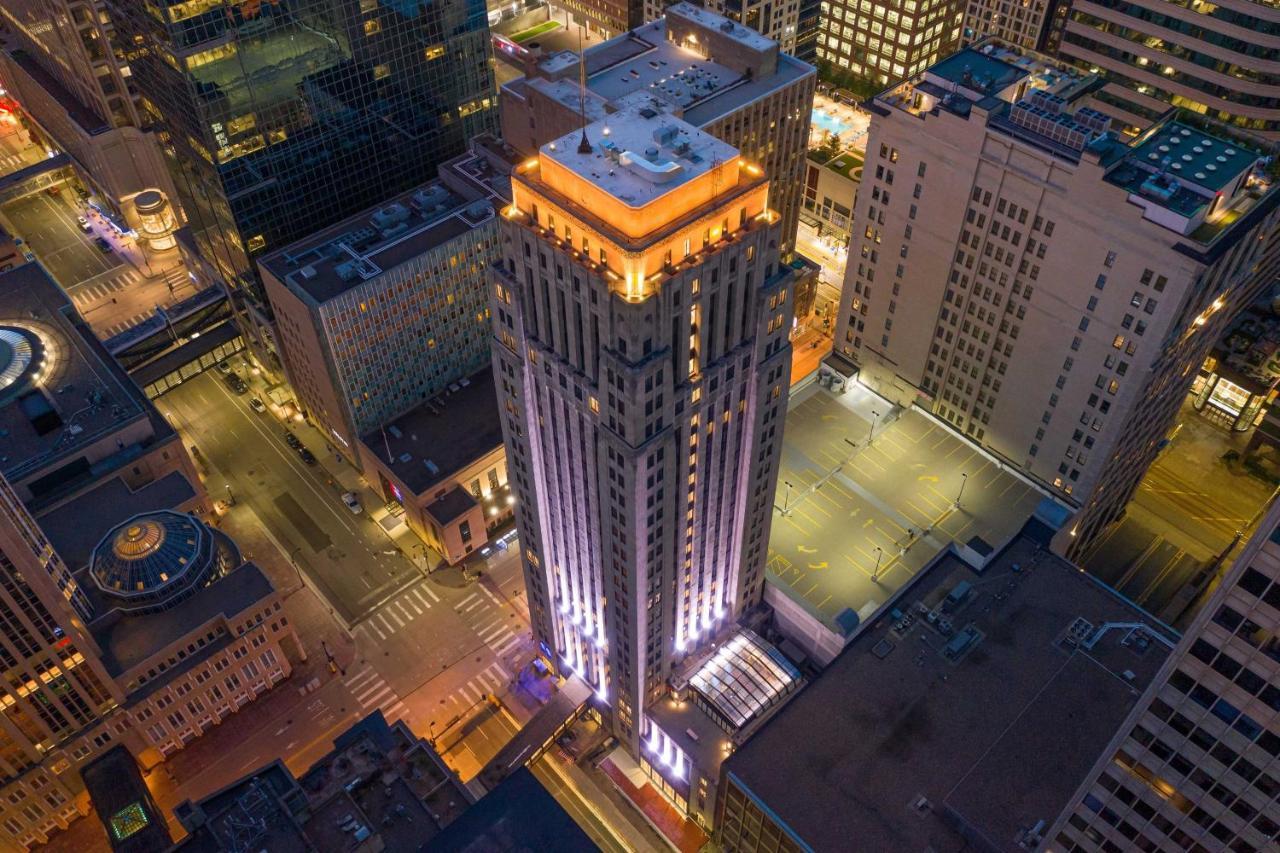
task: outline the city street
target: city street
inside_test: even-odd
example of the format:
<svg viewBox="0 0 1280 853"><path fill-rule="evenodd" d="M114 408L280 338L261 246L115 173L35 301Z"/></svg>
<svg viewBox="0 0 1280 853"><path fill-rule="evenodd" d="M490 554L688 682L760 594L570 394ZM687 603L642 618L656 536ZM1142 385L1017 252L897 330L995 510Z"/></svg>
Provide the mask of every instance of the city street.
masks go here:
<svg viewBox="0 0 1280 853"><path fill-rule="evenodd" d="M75 219L80 213L77 196L70 187L63 184L63 188L56 197L43 192L30 193L0 206L0 212L14 235L22 239L55 279L65 288L122 266L123 261L116 252L104 253L92 243L95 234L82 232Z"/></svg>
<svg viewBox="0 0 1280 853"><path fill-rule="evenodd" d="M1185 405L1180 409L1176 434L1144 477L1122 520L1106 531L1081 561L1086 569L1152 613L1177 623L1184 601L1183 588L1232 544L1238 532L1247 536L1273 494L1273 487L1222 458L1229 450L1243 451L1248 434L1231 432Z"/></svg>
<svg viewBox="0 0 1280 853"><path fill-rule="evenodd" d="M222 383L214 370L188 381L156 401L162 413L183 434L189 448L195 446L197 466L205 466L206 488L217 498L233 497L237 503L251 508L293 563L308 574L310 581L346 624L354 625L404 588L421 578L421 570L395 548L386 533L365 513L354 515L340 502L341 486L319 466L307 466L284 440L285 426L272 414L257 414L248 407L250 395L236 396ZM370 494L362 497L368 507L381 503Z"/></svg>
<svg viewBox="0 0 1280 853"><path fill-rule="evenodd" d="M896 408L853 381L844 395L836 395L813 382L796 393L789 406L770 545L769 578L788 588L829 625L847 607L865 618L924 566L940 549L951 543L964 544L976 535L996 548L1017 531L1037 507L1043 495L983 452L918 410Z"/></svg>

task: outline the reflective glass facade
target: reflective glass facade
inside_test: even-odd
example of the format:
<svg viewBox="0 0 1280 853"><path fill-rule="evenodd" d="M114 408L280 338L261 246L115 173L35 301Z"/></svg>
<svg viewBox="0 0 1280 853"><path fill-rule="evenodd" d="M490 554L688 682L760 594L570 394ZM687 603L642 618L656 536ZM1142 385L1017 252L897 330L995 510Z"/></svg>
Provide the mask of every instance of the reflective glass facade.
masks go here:
<svg viewBox="0 0 1280 853"><path fill-rule="evenodd" d="M464 151L467 139L497 126L485 4L480 0L450 0L434 4L387 0L273 0L226 3L215 0L111 0L112 10L144 106L164 132L179 195L197 245L230 283L260 304L264 301L251 259L433 177L439 163Z"/></svg>
<svg viewBox="0 0 1280 853"><path fill-rule="evenodd" d="M1280 29L1280 10L1271 2L1241 2L1225 5L1195 0L1082 0L1072 4L1058 46L1061 55L1087 68L1103 71L1109 82L1099 99L1140 120L1151 121L1172 104L1268 138L1280 138L1280 77L1274 57Z"/></svg>

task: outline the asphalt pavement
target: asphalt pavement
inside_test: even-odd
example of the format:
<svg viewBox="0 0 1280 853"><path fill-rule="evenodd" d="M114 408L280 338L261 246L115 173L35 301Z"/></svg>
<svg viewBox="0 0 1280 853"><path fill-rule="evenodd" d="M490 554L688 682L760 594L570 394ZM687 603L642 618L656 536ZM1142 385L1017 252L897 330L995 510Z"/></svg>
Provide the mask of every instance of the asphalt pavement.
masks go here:
<svg viewBox="0 0 1280 853"><path fill-rule="evenodd" d="M216 498L232 497L250 507L278 542L278 546L305 574L346 625L354 625L397 591L423 577L420 569L394 548L384 531L365 514L355 516L340 502L341 488L319 465L307 466L285 440L286 425L271 414L255 414L248 406L249 395L237 396L226 387L215 370L182 384L156 401L161 411L184 436L188 447L197 447L197 466L204 466L208 491Z"/></svg>
<svg viewBox="0 0 1280 853"><path fill-rule="evenodd" d="M847 608L865 618L948 544L967 542L976 535L997 548L1024 524L1044 495L946 426L915 409L899 410L854 381L844 395L836 394L813 383L795 392L789 405L771 537L768 570L771 581L786 588L812 612L834 629L834 619Z"/></svg>
<svg viewBox="0 0 1280 853"><path fill-rule="evenodd" d="M74 191L65 185L57 197L38 192L23 196L0 206L0 213L10 224L15 235L21 238L54 278L65 288L123 266L123 261L115 252L103 253L92 242L93 234L83 233L75 220L79 214Z"/></svg>

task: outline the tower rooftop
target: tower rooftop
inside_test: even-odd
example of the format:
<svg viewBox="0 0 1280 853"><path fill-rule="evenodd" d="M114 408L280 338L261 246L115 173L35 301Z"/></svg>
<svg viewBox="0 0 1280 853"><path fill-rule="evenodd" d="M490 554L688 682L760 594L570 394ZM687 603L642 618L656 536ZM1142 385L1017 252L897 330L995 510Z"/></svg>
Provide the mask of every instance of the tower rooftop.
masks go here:
<svg viewBox="0 0 1280 853"><path fill-rule="evenodd" d="M587 151L579 150L583 131L575 130L542 147L543 177L563 192L564 185L552 177L555 171L546 167L554 163L588 186L596 188L631 208L641 208L729 163L734 163L739 153L736 148L682 120L647 107L633 107L586 126L585 132L591 146ZM736 182L736 162L728 180L727 187ZM717 194L712 186L705 201Z"/></svg>

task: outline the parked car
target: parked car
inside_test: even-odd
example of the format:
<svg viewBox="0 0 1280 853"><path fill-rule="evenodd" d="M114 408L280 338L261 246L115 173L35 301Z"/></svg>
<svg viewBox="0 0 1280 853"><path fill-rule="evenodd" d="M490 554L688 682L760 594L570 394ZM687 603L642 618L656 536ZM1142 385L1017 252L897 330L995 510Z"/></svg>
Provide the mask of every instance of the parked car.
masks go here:
<svg viewBox="0 0 1280 853"><path fill-rule="evenodd" d="M303 447L298 450L298 452L300 457L305 464L310 465L314 465L317 461L315 456L307 448Z"/></svg>
<svg viewBox="0 0 1280 853"><path fill-rule="evenodd" d="M95 246L103 253L109 253L113 251L111 243L104 238L100 236L93 240Z"/></svg>
<svg viewBox="0 0 1280 853"><path fill-rule="evenodd" d="M292 432L286 431L284 435L286 443L293 449L298 450L302 448L302 445L300 441Z"/></svg>
<svg viewBox="0 0 1280 853"><path fill-rule="evenodd" d="M242 395L248 392L248 385L237 375L233 373L225 376L225 383L235 394Z"/></svg>
<svg viewBox="0 0 1280 853"><path fill-rule="evenodd" d="M345 506L354 514L358 514L362 513L362 506L357 495L353 492L345 492L340 496Z"/></svg>
<svg viewBox="0 0 1280 853"><path fill-rule="evenodd" d="M266 412L267 408L263 402L259 398L255 397L249 401L250 408L257 413L262 414Z"/></svg>
<svg viewBox="0 0 1280 853"><path fill-rule="evenodd" d="M81 230L86 233L91 233L93 229L87 217L82 215L77 217L77 223Z"/></svg>
<svg viewBox="0 0 1280 853"><path fill-rule="evenodd" d="M230 364L225 359L217 364L217 369L224 374L229 374L232 372L232 368Z"/></svg>
<svg viewBox="0 0 1280 853"><path fill-rule="evenodd" d="M56 197L56 196L60 195L61 189L57 184L51 185L45 188L45 193L50 196Z"/></svg>

